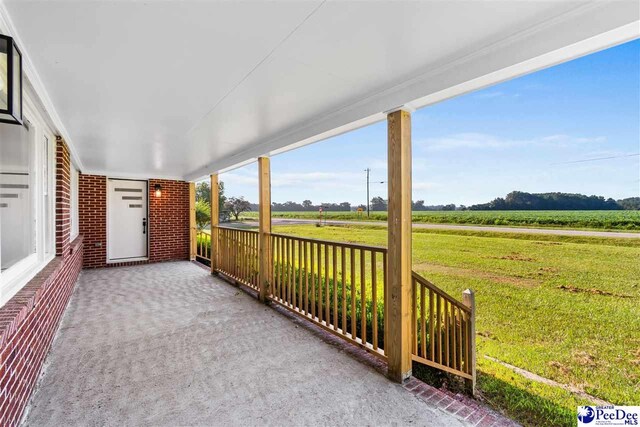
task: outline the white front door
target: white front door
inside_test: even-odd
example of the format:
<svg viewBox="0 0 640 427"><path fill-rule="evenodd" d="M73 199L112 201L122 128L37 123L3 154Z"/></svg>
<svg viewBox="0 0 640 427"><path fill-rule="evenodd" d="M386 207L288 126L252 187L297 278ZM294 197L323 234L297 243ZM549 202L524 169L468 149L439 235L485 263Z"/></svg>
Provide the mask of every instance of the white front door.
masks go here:
<svg viewBox="0 0 640 427"><path fill-rule="evenodd" d="M147 181L108 179L108 222L107 226L108 234L108 261L115 261L144 258L148 256L147 248L148 236L148 211L147 206L148 194Z"/></svg>

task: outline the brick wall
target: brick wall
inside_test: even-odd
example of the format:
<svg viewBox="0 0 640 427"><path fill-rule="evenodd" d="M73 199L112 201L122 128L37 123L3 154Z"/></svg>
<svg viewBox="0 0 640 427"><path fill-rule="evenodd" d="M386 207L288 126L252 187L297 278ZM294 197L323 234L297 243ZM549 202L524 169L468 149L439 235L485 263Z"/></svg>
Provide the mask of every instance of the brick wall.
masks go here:
<svg viewBox="0 0 640 427"><path fill-rule="evenodd" d="M182 181L150 179L148 199L149 203L149 222L148 226L149 234L149 261L142 261L111 263L107 264L107 177L101 176L80 174L79 179L79 224L80 234L84 236L85 247L84 268L94 268L110 266L118 266L183 259L189 259L189 183ZM159 183L162 187L162 194L160 198L155 197L154 186Z"/></svg>
<svg viewBox="0 0 640 427"><path fill-rule="evenodd" d="M189 258L189 183L181 181L159 180L151 179L149 183L149 234L150 262ZM162 194L160 198L155 197L154 185L160 184L162 188Z"/></svg>
<svg viewBox="0 0 640 427"><path fill-rule="evenodd" d="M58 327L65 308L69 300L82 265L83 247L82 237L78 237L73 242L69 242L70 224L69 196L70 182L69 156L67 148L63 141L59 140L57 144L56 189L56 257L0 309L0 426L10 426L17 425L30 397Z"/></svg>
<svg viewBox="0 0 640 427"><path fill-rule="evenodd" d="M79 190L78 199L79 209L78 213L79 217L79 233L84 237L84 259L83 268L101 267L105 266L107 254L107 236L106 232L107 214L107 182L106 177L102 176L80 174L78 186Z"/></svg>
<svg viewBox="0 0 640 427"><path fill-rule="evenodd" d="M60 137L57 137L56 152L56 244L56 256L65 256L68 250L71 230L71 212L70 208L71 186L71 166L70 155L65 143Z"/></svg>

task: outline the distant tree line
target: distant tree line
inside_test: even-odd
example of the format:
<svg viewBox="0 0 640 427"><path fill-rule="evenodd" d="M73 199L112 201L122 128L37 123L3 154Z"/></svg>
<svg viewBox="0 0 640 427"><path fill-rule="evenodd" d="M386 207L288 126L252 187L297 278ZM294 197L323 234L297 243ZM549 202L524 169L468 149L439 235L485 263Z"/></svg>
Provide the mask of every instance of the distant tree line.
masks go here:
<svg viewBox="0 0 640 427"><path fill-rule="evenodd" d="M441 205L426 205L424 200L412 201L412 211L494 210L640 210L640 197L634 197L617 200L594 195L588 196L580 194L555 192L549 193L530 193L518 191L513 191L503 198L499 197L487 203L468 206L451 204ZM316 204L307 199L301 203L289 201L283 203L273 202L271 209L275 212L316 212L321 208L326 211L337 212L346 212L358 209L366 210L366 205L353 205L349 202ZM224 182L219 182L219 201L220 221L227 221L231 216L237 220L242 212L253 211L258 211L259 206L246 200L242 197L225 197ZM204 227L210 223L210 188L208 182L201 182L196 187L196 220L200 228ZM370 211L387 211L389 202L381 197L373 197L370 202Z"/></svg>
<svg viewBox="0 0 640 427"><path fill-rule="evenodd" d="M629 198L617 201L611 198L606 199L601 196L588 196L580 194L552 192L553 193L530 193L518 191L513 191L504 198L499 197L487 203L469 206L469 210L624 210L622 209L635 210L640 209L640 198Z"/></svg>

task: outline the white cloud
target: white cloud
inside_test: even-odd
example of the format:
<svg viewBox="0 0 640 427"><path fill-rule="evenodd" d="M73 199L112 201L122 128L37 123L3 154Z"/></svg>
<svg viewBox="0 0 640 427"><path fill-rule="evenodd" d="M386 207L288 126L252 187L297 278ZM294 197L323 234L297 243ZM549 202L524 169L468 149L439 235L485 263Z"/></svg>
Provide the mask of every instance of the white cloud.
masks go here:
<svg viewBox="0 0 640 427"><path fill-rule="evenodd" d="M568 135L560 134L546 136L529 139L516 139L504 138L488 134L478 133L459 133L441 137L424 139L415 142L417 146L429 151L434 151L453 150L462 148L471 149L503 149L517 147L537 145L540 146L545 145L549 146L562 147L572 146L586 144L596 144L606 142L606 138L601 136L597 137L576 137Z"/></svg>
<svg viewBox="0 0 640 427"><path fill-rule="evenodd" d="M412 182L412 190L416 191L425 190L429 190L440 187L440 184L435 182L419 181L416 181Z"/></svg>

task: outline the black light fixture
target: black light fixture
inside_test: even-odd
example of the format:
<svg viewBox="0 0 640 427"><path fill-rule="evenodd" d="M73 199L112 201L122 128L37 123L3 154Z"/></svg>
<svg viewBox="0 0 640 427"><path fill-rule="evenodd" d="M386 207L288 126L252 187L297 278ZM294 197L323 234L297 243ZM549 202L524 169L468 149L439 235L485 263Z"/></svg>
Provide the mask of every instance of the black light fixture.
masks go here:
<svg viewBox="0 0 640 427"><path fill-rule="evenodd" d="M155 184L154 188L155 190L155 194L156 198L160 198L162 194L162 188L160 184Z"/></svg>
<svg viewBox="0 0 640 427"><path fill-rule="evenodd" d="M22 66L22 55L20 51L17 47L13 38L0 34L0 122L22 125L23 121L23 116L22 77L23 73Z"/></svg>

